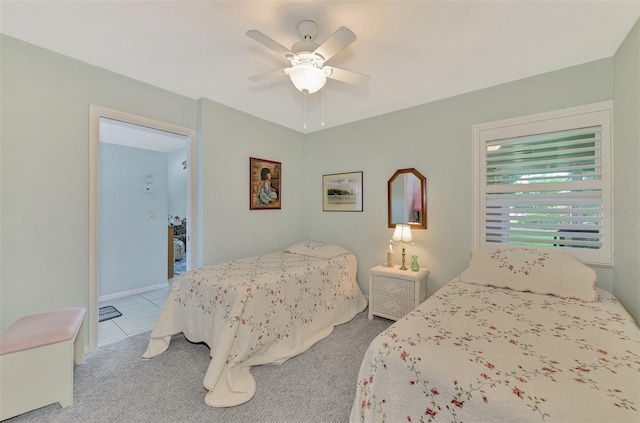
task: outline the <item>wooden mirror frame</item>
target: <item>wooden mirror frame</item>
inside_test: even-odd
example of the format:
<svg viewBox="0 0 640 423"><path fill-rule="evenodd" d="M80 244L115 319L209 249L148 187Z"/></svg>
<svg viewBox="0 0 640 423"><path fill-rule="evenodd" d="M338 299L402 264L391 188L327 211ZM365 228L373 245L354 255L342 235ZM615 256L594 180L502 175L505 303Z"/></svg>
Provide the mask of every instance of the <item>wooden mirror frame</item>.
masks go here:
<svg viewBox="0 0 640 423"><path fill-rule="evenodd" d="M412 229L427 229L426 202L426 178L418 171L414 168L398 169L388 181L388 228L395 228L396 223L392 223L392 185L395 180L402 175L409 174L413 174L420 182L420 202L421 208L418 222L402 222L410 225Z"/></svg>

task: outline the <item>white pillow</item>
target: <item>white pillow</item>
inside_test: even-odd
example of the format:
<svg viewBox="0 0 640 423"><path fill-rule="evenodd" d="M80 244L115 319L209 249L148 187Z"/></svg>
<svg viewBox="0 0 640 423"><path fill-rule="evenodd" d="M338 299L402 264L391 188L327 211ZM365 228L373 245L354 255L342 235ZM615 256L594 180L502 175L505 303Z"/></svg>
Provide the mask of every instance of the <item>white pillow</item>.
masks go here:
<svg viewBox="0 0 640 423"><path fill-rule="evenodd" d="M332 258L339 255L345 254L349 254L351 252L335 244L324 244L312 242L300 242L289 247L286 251L292 253L324 258Z"/></svg>
<svg viewBox="0 0 640 423"><path fill-rule="evenodd" d="M460 281L482 285L487 285L521 291L528 291L540 294L547 294L589 302L597 300L597 292L595 288L597 273L571 254L564 252L550 250L531 248L505 247L507 248L480 248L473 251L472 259L469 266L460 276Z"/></svg>

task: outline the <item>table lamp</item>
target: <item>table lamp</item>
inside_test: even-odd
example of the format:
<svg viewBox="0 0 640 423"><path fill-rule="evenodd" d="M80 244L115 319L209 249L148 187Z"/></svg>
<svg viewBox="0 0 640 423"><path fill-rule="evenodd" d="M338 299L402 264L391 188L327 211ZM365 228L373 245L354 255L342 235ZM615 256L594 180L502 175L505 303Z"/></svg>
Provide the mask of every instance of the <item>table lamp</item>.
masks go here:
<svg viewBox="0 0 640 423"><path fill-rule="evenodd" d="M405 244L408 243L413 242L411 227L409 225L401 224L396 224L395 230L392 237L392 241L398 243L402 243L402 264L399 270L406 270L408 269L405 264Z"/></svg>

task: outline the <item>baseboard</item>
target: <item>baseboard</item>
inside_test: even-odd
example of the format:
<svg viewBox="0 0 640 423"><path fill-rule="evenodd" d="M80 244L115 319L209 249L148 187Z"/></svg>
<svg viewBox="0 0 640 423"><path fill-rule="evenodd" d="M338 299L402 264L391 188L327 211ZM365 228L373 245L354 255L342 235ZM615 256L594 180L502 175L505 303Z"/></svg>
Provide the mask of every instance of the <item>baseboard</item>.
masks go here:
<svg viewBox="0 0 640 423"><path fill-rule="evenodd" d="M99 302L107 301L123 297L139 294L155 290L160 289L166 288L170 286L168 282L130 290L129 290L107 295L101 296L98 299Z"/></svg>

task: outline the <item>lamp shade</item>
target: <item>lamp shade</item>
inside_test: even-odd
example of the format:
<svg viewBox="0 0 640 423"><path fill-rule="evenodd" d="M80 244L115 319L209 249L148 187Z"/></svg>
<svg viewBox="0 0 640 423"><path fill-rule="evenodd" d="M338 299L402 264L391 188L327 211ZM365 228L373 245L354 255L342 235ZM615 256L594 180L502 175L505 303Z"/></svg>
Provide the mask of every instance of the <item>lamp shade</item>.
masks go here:
<svg viewBox="0 0 640 423"><path fill-rule="evenodd" d="M326 84L326 75L324 71L313 64L303 62L292 67L289 71L289 75L295 87L302 92L314 93L321 89Z"/></svg>
<svg viewBox="0 0 640 423"><path fill-rule="evenodd" d="M392 240L396 242L404 242L406 243L413 242L411 227L408 225L401 224L397 224L394 232L392 236Z"/></svg>

